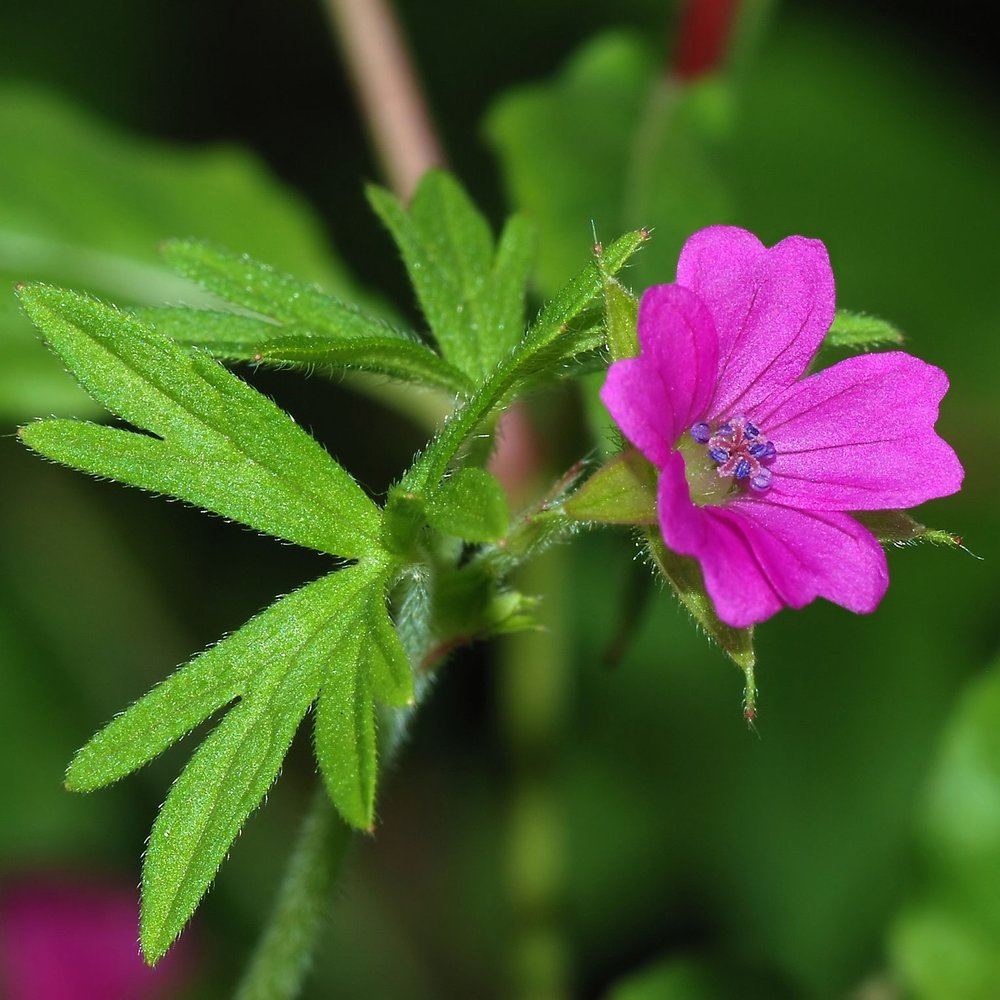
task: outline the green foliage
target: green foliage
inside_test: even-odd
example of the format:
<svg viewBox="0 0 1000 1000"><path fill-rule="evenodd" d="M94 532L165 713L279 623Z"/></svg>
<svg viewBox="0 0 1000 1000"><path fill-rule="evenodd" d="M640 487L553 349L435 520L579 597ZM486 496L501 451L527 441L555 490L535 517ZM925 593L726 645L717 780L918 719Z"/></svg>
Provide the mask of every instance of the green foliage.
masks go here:
<svg viewBox="0 0 1000 1000"><path fill-rule="evenodd" d="M823 346L828 347L858 350L869 350L889 346L901 346L904 341L903 334L891 324L879 318L846 310L837 310L834 321L824 340Z"/></svg>
<svg viewBox="0 0 1000 1000"><path fill-rule="evenodd" d="M495 248L489 226L457 182L445 172L431 171L423 177L407 211L391 193L373 186L368 189L370 203L392 235L400 251L424 315L446 360L476 381L494 367L519 340L523 332L525 287L534 249L533 228L520 216L510 218Z"/></svg>
<svg viewBox="0 0 1000 1000"><path fill-rule="evenodd" d="M755 710L756 688L754 675L755 657L753 646L753 628L738 629L727 625L720 620L706 591L700 565L694 559L674 553L665 546L658 528L645 530L644 537L647 549L657 569L695 621L723 650L745 674L745 707L748 717L752 719Z"/></svg>
<svg viewBox="0 0 1000 1000"><path fill-rule="evenodd" d="M195 234L263 255L330 288L356 296L344 270L329 253L321 228L301 200L280 185L250 153L233 148L185 149L128 135L91 116L81 106L26 85L8 82L0 85L0 149L6 150L0 169L0 284L8 287L29 279L85 287L124 302L197 301L200 297L189 285L158 266L156 247L166 233ZM19 419L36 412L88 415L98 410L56 364L39 352L33 330L6 295L0 305L0 339L5 363L0 369L0 418Z"/></svg>
<svg viewBox="0 0 1000 1000"><path fill-rule="evenodd" d="M621 33L602 36L581 49L553 81L520 88L504 96L492 109L486 126L502 162L510 197L534 220L541 234L536 278L543 292L551 294L568 278L567 263L595 225L599 235L645 225L656 226L656 246L638 267L637 286L671 279L682 240L697 228L730 218L729 200L722 186L720 147L728 127L730 96L726 82L715 77L685 86L667 78L658 67L658 55L642 40Z"/></svg>
<svg viewBox="0 0 1000 1000"><path fill-rule="evenodd" d="M352 559L372 549L380 532L379 511L352 479L323 449L276 406L202 352L186 352L136 320L87 296L43 286L24 286L19 292L23 306L55 351L93 397L118 416L150 434L63 420L41 421L22 429L21 438L32 448L50 458L91 473L180 498L289 541Z"/></svg>
<svg viewBox="0 0 1000 1000"><path fill-rule="evenodd" d="M478 389L456 412L402 480L404 489L420 493L436 488L460 449L480 424L523 386L530 383L551 362L552 350L568 327L599 295L608 274L613 275L624 266L649 237L644 230L623 235L603 252L600 268L592 261L552 299L548 302L516 348L490 372Z"/></svg>
<svg viewBox="0 0 1000 1000"><path fill-rule="evenodd" d="M632 448L618 454L595 472L586 482L563 502L562 508L569 517L582 521L606 524L641 525L656 524L656 473L654 467L639 453Z"/></svg>
<svg viewBox="0 0 1000 1000"><path fill-rule="evenodd" d="M614 279L607 276L604 286L604 311L608 348L613 361L622 358L638 356L639 352L637 325L638 302L635 296Z"/></svg>
<svg viewBox="0 0 1000 1000"><path fill-rule="evenodd" d="M476 543L497 541L505 534L509 519L509 511L506 497L499 483L486 471L475 466L458 470L441 484L428 503L427 512L428 523L437 530Z"/></svg>
<svg viewBox="0 0 1000 1000"><path fill-rule="evenodd" d="M918 522L903 510L855 512L853 516L886 545L900 546L921 543L925 543L955 548L962 548L962 537L940 529L931 529Z"/></svg>
<svg viewBox="0 0 1000 1000"><path fill-rule="evenodd" d="M1000 994L1000 901L995 890L1000 876L1000 708L1000 669L996 666L975 681L964 694L950 720L920 808L919 844L923 863L920 890L898 918L891 932L891 951L894 966L909 996L963 1000L987 1000Z"/></svg>
<svg viewBox="0 0 1000 1000"><path fill-rule="evenodd" d="M182 344L201 347L220 358L334 369L354 368L429 385L451 393L467 392L472 385L462 373L411 334L400 332L383 320L333 298L317 288L243 255L236 255L207 244L188 241L168 241L163 248L164 259L174 269L232 305L267 318L269 322L246 315L168 308L138 310L139 315Z"/></svg>

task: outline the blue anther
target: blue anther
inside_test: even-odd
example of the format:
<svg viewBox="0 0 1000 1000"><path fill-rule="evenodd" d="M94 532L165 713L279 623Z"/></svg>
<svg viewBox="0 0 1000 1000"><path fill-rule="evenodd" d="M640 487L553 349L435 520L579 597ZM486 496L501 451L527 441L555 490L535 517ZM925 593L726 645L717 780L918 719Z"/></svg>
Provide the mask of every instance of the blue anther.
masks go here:
<svg viewBox="0 0 1000 1000"><path fill-rule="evenodd" d="M748 450L750 455L759 460L763 457L767 450L770 443L758 441L749 446Z"/></svg>
<svg viewBox="0 0 1000 1000"><path fill-rule="evenodd" d="M693 425L690 430L691 435L694 440L700 444L704 444L708 442L711 436L711 432L707 423L700 422Z"/></svg>
<svg viewBox="0 0 1000 1000"><path fill-rule="evenodd" d="M751 446L751 452L758 461L768 461L777 457L777 450L771 441L763 442L763 449L759 455L752 450L758 445Z"/></svg>
<svg viewBox="0 0 1000 1000"><path fill-rule="evenodd" d="M751 469L751 465L748 459L744 458L740 458L737 463L734 471L735 479L740 480L745 479L750 473Z"/></svg>
<svg viewBox="0 0 1000 1000"><path fill-rule="evenodd" d="M709 449L708 453L710 458L717 463L721 464L729 459L730 455L729 450L718 446L716 446Z"/></svg>
<svg viewBox="0 0 1000 1000"><path fill-rule="evenodd" d="M754 438L760 435L760 430L750 421L746 421L744 425L744 433L747 438Z"/></svg>
<svg viewBox="0 0 1000 1000"><path fill-rule="evenodd" d="M772 479L772 473L769 469L763 468L750 481L751 488L757 491L764 491L771 487Z"/></svg>
<svg viewBox="0 0 1000 1000"><path fill-rule="evenodd" d="M719 427L716 433L718 435L728 437L734 435L734 430L733 425L727 422Z"/></svg>

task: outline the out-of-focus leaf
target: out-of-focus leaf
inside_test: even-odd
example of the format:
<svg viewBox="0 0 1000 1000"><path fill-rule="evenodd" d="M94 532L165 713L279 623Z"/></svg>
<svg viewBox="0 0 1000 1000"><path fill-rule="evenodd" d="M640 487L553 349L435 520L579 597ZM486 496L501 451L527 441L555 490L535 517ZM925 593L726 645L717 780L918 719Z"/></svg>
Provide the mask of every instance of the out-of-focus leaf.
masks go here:
<svg viewBox="0 0 1000 1000"><path fill-rule="evenodd" d="M167 236L185 234L218 241L267 258L328 288L357 298L345 273L330 252L321 229L303 202L272 178L250 153L233 148L186 149L126 135L102 122L69 101L22 84L7 83L0 90L0 286L31 279L84 287L125 302L200 301L200 293L157 263L157 245ZM17 419L36 412L90 414L96 409L39 347L35 335L16 309L0 303L0 341L5 363L0 368L0 417Z"/></svg>
<svg viewBox="0 0 1000 1000"><path fill-rule="evenodd" d="M46 335L48 341L92 396L114 413L149 434L66 420L39 421L20 430L26 444L48 457L91 473L182 498L281 538L351 559L376 548L381 526L378 508L340 466L281 409L202 352L188 353L134 319L89 297L42 286L26 286L20 293L26 311Z"/></svg>
<svg viewBox="0 0 1000 1000"><path fill-rule="evenodd" d="M756 689L754 670L753 628L737 629L727 625L720 620L706 591L700 566L694 559L676 554L666 547L657 528L652 528L643 533L647 548L658 570L699 626L712 638L745 674L745 710L748 718L752 719L755 713Z"/></svg>
<svg viewBox="0 0 1000 1000"><path fill-rule="evenodd" d="M994 665L989 672L973 681L961 699L945 731L921 809L919 832L925 873L916 897L903 911L891 930L891 951L894 967L909 995L930 1000L987 1000L1000 994L1000 897L995 889L1000 881L1000 666Z"/></svg>
<svg viewBox="0 0 1000 1000"><path fill-rule="evenodd" d="M680 245L692 231L710 223L725 221L732 213L720 179L720 160L717 149L728 126L730 95L725 81L709 77L692 84L680 84L658 71L658 57L646 43L628 35L614 34L598 38L579 51L553 81L523 87L506 95L490 110L487 131L500 155L511 200L537 222L541 236L536 278L543 292L550 295L568 278L567 265L591 239L592 225L601 234L645 225L656 227L654 246L632 275L639 286L672 279Z"/></svg>
<svg viewBox="0 0 1000 1000"><path fill-rule="evenodd" d="M613 985L607 995L608 1000L731 1000L737 996L742 1000L774 1000L786 994L765 977L757 976L745 969L736 969L723 966L718 959L704 959L692 957L671 957L626 977Z"/></svg>
<svg viewBox="0 0 1000 1000"><path fill-rule="evenodd" d="M824 347L845 348L863 351L888 346L898 346L904 343L904 335L891 324L877 317L845 310L837 310L833 323L823 342Z"/></svg>
<svg viewBox="0 0 1000 1000"><path fill-rule="evenodd" d="M506 496L497 480L486 471L476 466L458 470L444 481L427 501L427 518L430 525L438 530L474 543L496 541L503 536L508 526L509 512Z"/></svg>
<svg viewBox="0 0 1000 1000"><path fill-rule="evenodd" d="M407 211L391 193L376 187L369 188L369 201L397 243L422 309L445 359L476 380L492 369L518 341L523 333L525 288L534 248L534 230L523 217L510 218L495 249L488 224L456 181L443 171L430 171L421 181Z"/></svg>

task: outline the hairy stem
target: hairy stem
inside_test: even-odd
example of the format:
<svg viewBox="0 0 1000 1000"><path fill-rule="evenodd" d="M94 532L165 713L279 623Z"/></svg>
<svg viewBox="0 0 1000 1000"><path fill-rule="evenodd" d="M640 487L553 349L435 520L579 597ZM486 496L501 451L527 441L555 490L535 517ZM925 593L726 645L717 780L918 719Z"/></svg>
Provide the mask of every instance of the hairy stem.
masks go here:
<svg viewBox="0 0 1000 1000"><path fill-rule="evenodd" d="M334 882L351 839L351 831L336 815L324 787L320 784L307 811L270 919L235 995L237 1000L291 1000L298 995L309 969L316 940L326 914Z"/></svg>

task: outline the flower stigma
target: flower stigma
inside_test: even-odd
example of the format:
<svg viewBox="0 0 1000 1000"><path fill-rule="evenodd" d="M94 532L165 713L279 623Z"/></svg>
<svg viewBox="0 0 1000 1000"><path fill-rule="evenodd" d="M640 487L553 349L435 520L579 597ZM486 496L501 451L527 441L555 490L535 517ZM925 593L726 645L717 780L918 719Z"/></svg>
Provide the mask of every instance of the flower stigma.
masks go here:
<svg viewBox="0 0 1000 1000"><path fill-rule="evenodd" d="M699 506L719 505L748 489L752 492L763 493L770 488L772 480L771 464L777 456L777 450L756 425L741 415L713 424L702 421L694 424L678 445L685 462L685 470L692 501Z"/></svg>

